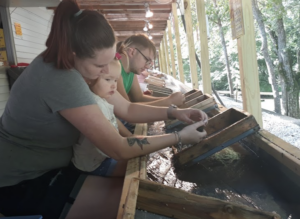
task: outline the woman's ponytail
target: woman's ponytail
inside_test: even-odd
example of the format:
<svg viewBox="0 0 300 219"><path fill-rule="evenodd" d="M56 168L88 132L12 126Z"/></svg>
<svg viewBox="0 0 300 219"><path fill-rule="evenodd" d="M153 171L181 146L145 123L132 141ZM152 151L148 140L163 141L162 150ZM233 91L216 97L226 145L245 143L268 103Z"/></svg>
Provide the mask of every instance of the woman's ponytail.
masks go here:
<svg viewBox="0 0 300 219"><path fill-rule="evenodd" d="M72 20L75 14L80 10L78 4L73 0L63 0L58 6L55 11L51 29L49 36L46 42L47 49L43 52L44 62L54 62L56 67L59 69L71 69L74 65L74 60L71 42L72 32Z"/></svg>
<svg viewBox="0 0 300 219"><path fill-rule="evenodd" d="M95 54L95 50L99 50L113 47L115 43L115 37L113 29L103 15L96 11L88 10L81 11L75 0L63 0L58 6L55 12L51 29L49 36L46 42L47 49L42 54L45 62L53 62L58 69L70 69L74 67L74 54L79 58L92 58Z"/></svg>

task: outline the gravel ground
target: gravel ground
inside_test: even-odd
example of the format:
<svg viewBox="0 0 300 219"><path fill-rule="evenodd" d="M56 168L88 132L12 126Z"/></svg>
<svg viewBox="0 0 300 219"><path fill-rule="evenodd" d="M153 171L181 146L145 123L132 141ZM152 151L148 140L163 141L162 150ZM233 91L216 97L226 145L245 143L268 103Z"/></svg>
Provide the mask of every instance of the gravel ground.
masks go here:
<svg viewBox="0 0 300 219"><path fill-rule="evenodd" d="M299 148L300 148L300 119L295 119L290 117L277 114L274 111L266 110L272 108L272 101L268 102L271 106L264 103L262 105L262 109L263 127L264 129L277 136L289 143ZM230 108L234 107L239 109L243 109L241 100L237 100L224 96L220 96L220 97L226 108Z"/></svg>

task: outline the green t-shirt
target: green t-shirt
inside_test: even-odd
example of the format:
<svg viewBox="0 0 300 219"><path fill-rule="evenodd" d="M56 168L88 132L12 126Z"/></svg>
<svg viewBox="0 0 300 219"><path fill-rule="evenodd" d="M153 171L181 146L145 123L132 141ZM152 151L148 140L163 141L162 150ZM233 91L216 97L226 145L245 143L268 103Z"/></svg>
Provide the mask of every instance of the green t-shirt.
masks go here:
<svg viewBox="0 0 300 219"><path fill-rule="evenodd" d="M122 69L121 73L122 75L124 87L126 91L127 95L131 89L134 76L134 73L131 72L127 73L124 69L122 63L120 62Z"/></svg>
<svg viewBox="0 0 300 219"><path fill-rule="evenodd" d="M96 103L92 93L79 72L75 70L59 70L55 68L53 64L43 62L42 56L39 56L25 69L12 88L5 110L0 120L0 187L13 185L28 179L33 179L51 170L63 167L68 165L72 156L72 146L77 142L80 133L75 127L59 114L60 110L79 107Z"/></svg>

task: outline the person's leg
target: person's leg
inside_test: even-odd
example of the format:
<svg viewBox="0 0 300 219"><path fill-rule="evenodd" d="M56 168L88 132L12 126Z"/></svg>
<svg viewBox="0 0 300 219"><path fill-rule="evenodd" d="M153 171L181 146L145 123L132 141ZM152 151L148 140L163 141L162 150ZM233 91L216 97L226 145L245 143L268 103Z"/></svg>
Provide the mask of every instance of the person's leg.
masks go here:
<svg viewBox="0 0 300 219"><path fill-rule="evenodd" d="M127 160L123 160L125 161L118 161L115 166L111 174L107 176L110 177L124 177L126 172L127 164Z"/></svg>
<svg viewBox="0 0 300 219"><path fill-rule="evenodd" d="M123 178L107 178L95 176L87 176L87 177L78 194L75 201L67 215L66 219L87 219L85 218L94 219L104 218L107 219L115 219L117 214L119 204L123 185Z"/></svg>
<svg viewBox="0 0 300 219"><path fill-rule="evenodd" d="M122 161L117 161L111 158L106 158L101 164L98 168L93 171L88 173L90 175L108 177L124 177L125 175L126 170L127 166L127 162L126 160Z"/></svg>

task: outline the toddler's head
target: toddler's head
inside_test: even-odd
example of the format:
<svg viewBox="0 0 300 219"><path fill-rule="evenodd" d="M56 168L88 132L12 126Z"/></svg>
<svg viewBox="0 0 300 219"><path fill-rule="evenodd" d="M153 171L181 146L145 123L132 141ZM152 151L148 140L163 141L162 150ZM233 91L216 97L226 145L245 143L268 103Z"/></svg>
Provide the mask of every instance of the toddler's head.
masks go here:
<svg viewBox="0 0 300 219"><path fill-rule="evenodd" d="M95 84L94 84L90 87L92 91L93 92L97 95L101 97L106 99L108 98L116 92L117 86L117 82L121 74L121 66L118 60L118 54L117 54L115 59L109 63L109 70L107 74L101 74L101 75Z"/></svg>

